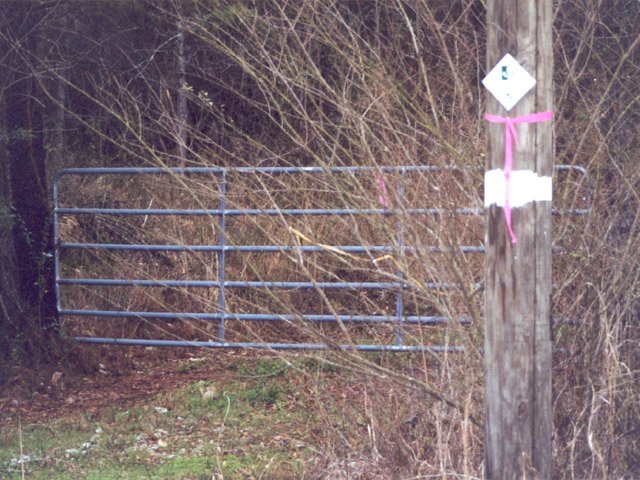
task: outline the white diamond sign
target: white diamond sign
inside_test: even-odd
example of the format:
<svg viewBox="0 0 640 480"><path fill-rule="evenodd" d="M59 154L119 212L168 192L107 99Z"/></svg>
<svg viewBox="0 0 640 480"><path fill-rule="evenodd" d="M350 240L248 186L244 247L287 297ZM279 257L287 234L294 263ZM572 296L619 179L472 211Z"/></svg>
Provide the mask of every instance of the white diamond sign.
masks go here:
<svg viewBox="0 0 640 480"><path fill-rule="evenodd" d="M487 75L482 81L483 84L493 95L507 111L511 110L520 100L536 83L535 78L530 75L510 54L506 54Z"/></svg>

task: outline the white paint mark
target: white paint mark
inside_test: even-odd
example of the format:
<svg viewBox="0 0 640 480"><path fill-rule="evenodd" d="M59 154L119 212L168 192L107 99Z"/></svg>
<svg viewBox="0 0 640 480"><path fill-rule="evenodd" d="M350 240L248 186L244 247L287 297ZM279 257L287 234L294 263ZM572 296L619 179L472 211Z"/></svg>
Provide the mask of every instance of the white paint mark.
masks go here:
<svg viewBox="0 0 640 480"><path fill-rule="evenodd" d="M535 172L528 170L513 170L510 175L509 196L509 203L510 207L515 208L523 206L531 202L552 201L552 178L549 176L538 176ZM505 207L506 187L506 183L503 169L493 169L485 173L484 206L488 207L494 204L500 207Z"/></svg>

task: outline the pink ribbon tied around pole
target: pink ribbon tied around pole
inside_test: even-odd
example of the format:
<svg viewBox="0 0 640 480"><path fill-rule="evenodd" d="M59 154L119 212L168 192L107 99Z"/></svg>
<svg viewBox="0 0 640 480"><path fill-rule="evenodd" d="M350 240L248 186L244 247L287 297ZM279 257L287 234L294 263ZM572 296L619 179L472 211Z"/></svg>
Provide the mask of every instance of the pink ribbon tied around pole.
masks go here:
<svg viewBox="0 0 640 480"><path fill-rule="evenodd" d="M388 201L386 185L383 178L379 173L375 172L374 177L376 183L380 194L379 199L380 204L385 208L389 208L389 201Z"/></svg>
<svg viewBox="0 0 640 480"><path fill-rule="evenodd" d="M513 165L513 141L516 145L516 149L519 147L517 130L515 125L522 123L538 123L552 120L553 116L553 112L547 111L513 118L489 114L485 114L484 118L491 123L498 123L505 124L505 161L504 165L505 189L504 215L508 231L511 238L512 244L516 243L517 239L512 227L510 200L510 177Z"/></svg>

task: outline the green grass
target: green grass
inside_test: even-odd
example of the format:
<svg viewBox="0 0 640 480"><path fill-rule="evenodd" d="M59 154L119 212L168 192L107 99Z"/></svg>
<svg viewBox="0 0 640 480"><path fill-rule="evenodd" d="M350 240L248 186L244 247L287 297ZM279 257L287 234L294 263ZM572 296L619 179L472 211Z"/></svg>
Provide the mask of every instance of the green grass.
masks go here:
<svg viewBox="0 0 640 480"><path fill-rule="evenodd" d="M244 360L240 360L236 361L233 367L238 373L240 377L256 378L279 377L287 373L291 369L290 365L280 359L269 359L261 358L253 362L248 362Z"/></svg>
<svg viewBox="0 0 640 480"><path fill-rule="evenodd" d="M311 453L305 446L306 412L302 405L289 401L286 373L289 367L280 362L265 360L252 365L238 364L238 374L226 384L200 381L174 391L150 397L145 403L128 408L113 407L89 419L81 415L50 421L43 425L25 425L22 429L23 452L31 458L25 464L26 479L180 479L210 479L217 475L226 478L299 478L303 471L305 460ZM0 478L21 479L20 466L15 464L20 455L20 436L17 426L0 428Z"/></svg>

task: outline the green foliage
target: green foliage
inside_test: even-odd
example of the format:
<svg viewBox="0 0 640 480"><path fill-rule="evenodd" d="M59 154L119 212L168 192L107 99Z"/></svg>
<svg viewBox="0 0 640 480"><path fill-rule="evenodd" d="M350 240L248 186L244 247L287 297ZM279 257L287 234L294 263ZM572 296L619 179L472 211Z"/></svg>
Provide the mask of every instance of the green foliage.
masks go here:
<svg viewBox="0 0 640 480"><path fill-rule="evenodd" d="M38 136L34 131L22 128L19 128L9 132L5 135L2 135L2 132L0 132L0 141L29 141L34 139Z"/></svg>
<svg viewBox="0 0 640 480"><path fill-rule="evenodd" d="M291 368L289 364L280 359L259 359L255 362L250 362L242 360L236 362L235 368L241 378L246 378L255 383L249 388L241 393L241 399L253 406L260 404L268 405L276 405L280 401L284 391L279 378L284 377Z"/></svg>
<svg viewBox="0 0 640 480"><path fill-rule="evenodd" d="M0 237L4 237L11 233L14 223L15 218L10 208L6 206L0 206Z"/></svg>
<svg viewBox="0 0 640 480"><path fill-rule="evenodd" d="M250 405L255 406L259 404L270 405L276 405L281 398L282 390L278 384L267 382L261 382L254 387L249 389L242 394L242 398L247 401Z"/></svg>
<svg viewBox="0 0 640 480"><path fill-rule="evenodd" d="M338 373L340 371L339 366L333 363L327 361L323 361L322 359L310 356L306 356L298 362L301 368L308 370L312 372L318 372L334 374Z"/></svg>
<svg viewBox="0 0 640 480"><path fill-rule="evenodd" d="M188 373L194 371L198 369L198 366L196 362L188 361L183 361L178 367L178 372L181 373Z"/></svg>
<svg viewBox="0 0 640 480"><path fill-rule="evenodd" d="M272 359L258 359L255 363L243 360L236 361L236 368L239 375L263 380L267 377L276 377L284 375L289 371L290 365L281 359L276 358Z"/></svg>

